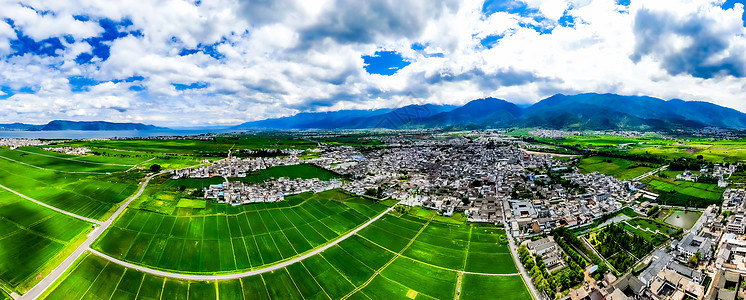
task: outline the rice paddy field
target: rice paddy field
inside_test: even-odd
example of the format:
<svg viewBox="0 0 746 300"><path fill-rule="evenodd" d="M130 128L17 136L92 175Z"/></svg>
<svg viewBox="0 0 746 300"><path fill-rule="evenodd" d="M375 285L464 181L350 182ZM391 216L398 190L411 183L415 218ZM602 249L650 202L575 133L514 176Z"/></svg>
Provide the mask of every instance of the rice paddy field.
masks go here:
<svg viewBox="0 0 746 300"><path fill-rule="evenodd" d="M299 194L283 202L233 206L222 205L221 208L236 210L203 215L176 216L135 209L127 210L92 247L115 258L157 269L196 273L228 273L259 268L295 257L337 238L384 211L387 207L370 200L333 190L315 194L311 193Z"/></svg>
<svg viewBox="0 0 746 300"><path fill-rule="evenodd" d="M655 176L651 176L641 180L648 185L647 189L660 195L656 202L671 205L693 207L705 207L711 204L718 204L722 202L722 196L725 189L717 186L716 184L700 183L682 180L677 180L670 178L663 178Z"/></svg>
<svg viewBox="0 0 746 300"><path fill-rule="evenodd" d="M39 274L46 274L60 262L76 241L90 231L92 224L57 212L29 201L7 191L1 189L0 194L0 285L7 289L22 293L31 288L38 280Z"/></svg>
<svg viewBox="0 0 746 300"><path fill-rule="evenodd" d="M0 184L37 200L75 214L95 219L104 219L113 207L134 193L137 187L137 179L126 178L117 174L106 174L110 171L119 170L127 167L93 164L80 162L4 149L0 149Z"/></svg>
<svg viewBox="0 0 746 300"><path fill-rule="evenodd" d="M275 271L238 279L215 281L190 281L165 278L128 269L91 254L80 260L68 275L47 294L47 299L73 299L92 298L115 299L365 299L442 299L448 298L475 299L499 298L509 294L513 299L531 299L531 296L516 269L506 245L506 236L502 230L491 226L454 225L426 220L406 215L400 217L390 213L358 233L321 253ZM419 250L426 246L433 248L425 254Z"/></svg>
<svg viewBox="0 0 746 300"><path fill-rule="evenodd" d="M594 157L583 158L580 162L578 166L580 169L587 173L598 172L607 175L615 177L621 180L631 179L651 171L655 168L648 164L644 164L620 158L611 158L599 156L592 156Z"/></svg>

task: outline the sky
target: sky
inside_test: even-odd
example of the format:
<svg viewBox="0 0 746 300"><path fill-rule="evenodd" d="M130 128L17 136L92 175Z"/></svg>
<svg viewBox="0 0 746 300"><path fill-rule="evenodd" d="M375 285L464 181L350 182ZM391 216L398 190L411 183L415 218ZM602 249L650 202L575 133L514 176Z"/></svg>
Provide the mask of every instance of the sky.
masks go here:
<svg viewBox="0 0 746 300"><path fill-rule="evenodd" d="M712 1L684 0L627 1L619 0L490 0L484 1L422 0L198 0L194 1L0 0L0 124L17 122L42 124L54 119L145 123L168 127L229 125L304 112L386 108L425 103L461 105L476 98L495 97L525 106L557 93L572 94L591 92L652 96L667 99L706 101L746 112L746 32L743 0Z"/></svg>

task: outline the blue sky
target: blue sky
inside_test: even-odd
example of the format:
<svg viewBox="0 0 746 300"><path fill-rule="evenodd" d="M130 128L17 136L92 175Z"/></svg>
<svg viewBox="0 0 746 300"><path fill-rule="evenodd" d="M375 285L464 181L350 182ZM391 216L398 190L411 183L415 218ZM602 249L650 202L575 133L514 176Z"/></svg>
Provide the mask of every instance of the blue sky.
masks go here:
<svg viewBox="0 0 746 300"><path fill-rule="evenodd" d="M419 102L459 105L476 98L495 97L527 105L556 93L605 92L707 101L746 112L746 103L742 100L746 79L746 33L743 0L687 1L551 0L425 1L346 0L208 1L29 1L5 2L0 10L0 123L44 123L56 119L139 122L168 126L225 125L304 112L393 107L413 97Z"/></svg>

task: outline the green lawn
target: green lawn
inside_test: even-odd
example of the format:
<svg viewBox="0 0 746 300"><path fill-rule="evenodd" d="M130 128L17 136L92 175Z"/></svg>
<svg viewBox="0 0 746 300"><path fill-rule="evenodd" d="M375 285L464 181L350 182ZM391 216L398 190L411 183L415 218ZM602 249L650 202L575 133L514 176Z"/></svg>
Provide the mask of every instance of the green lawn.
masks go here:
<svg viewBox="0 0 746 300"><path fill-rule="evenodd" d="M0 190L0 284L9 289L22 293L31 288L38 280L37 275L46 274L60 262L60 255L68 249L79 238L89 231L91 224L54 211L19 197L4 190Z"/></svg>
<svg viewBox="0 0 746 300"><path fill-rule="evenodd" d="M622 180L631 179L651 171L654 169L654 166L649 166L649 164L644 164L620 158L613 158L598 156L593 156L581 160L578 166L581 170L588 173L597 172L615 177Z"/></svg>

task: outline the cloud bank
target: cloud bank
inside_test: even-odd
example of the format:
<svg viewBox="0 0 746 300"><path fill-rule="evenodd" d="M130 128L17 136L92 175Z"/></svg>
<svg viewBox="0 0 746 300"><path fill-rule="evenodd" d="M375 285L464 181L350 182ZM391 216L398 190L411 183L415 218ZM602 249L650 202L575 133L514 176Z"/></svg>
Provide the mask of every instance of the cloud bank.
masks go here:
<svg viewBox="0 0 746 300"><path fill-rule="evenodd" d="M296 0L122 1L61 0L57 1L0 1L0 122L45 123L53 119L129 121L168 126L227 125L302 112L393 107L401 103L462 104L475 98L494 97L525 105L556 93L604 92L706 101L746 111L743 93L746 88L746 37L744 6L740 1L703 1L695 0L643 1L587 0L390 1L386 0L353 1L347 0L305 1Z"/></svg>

